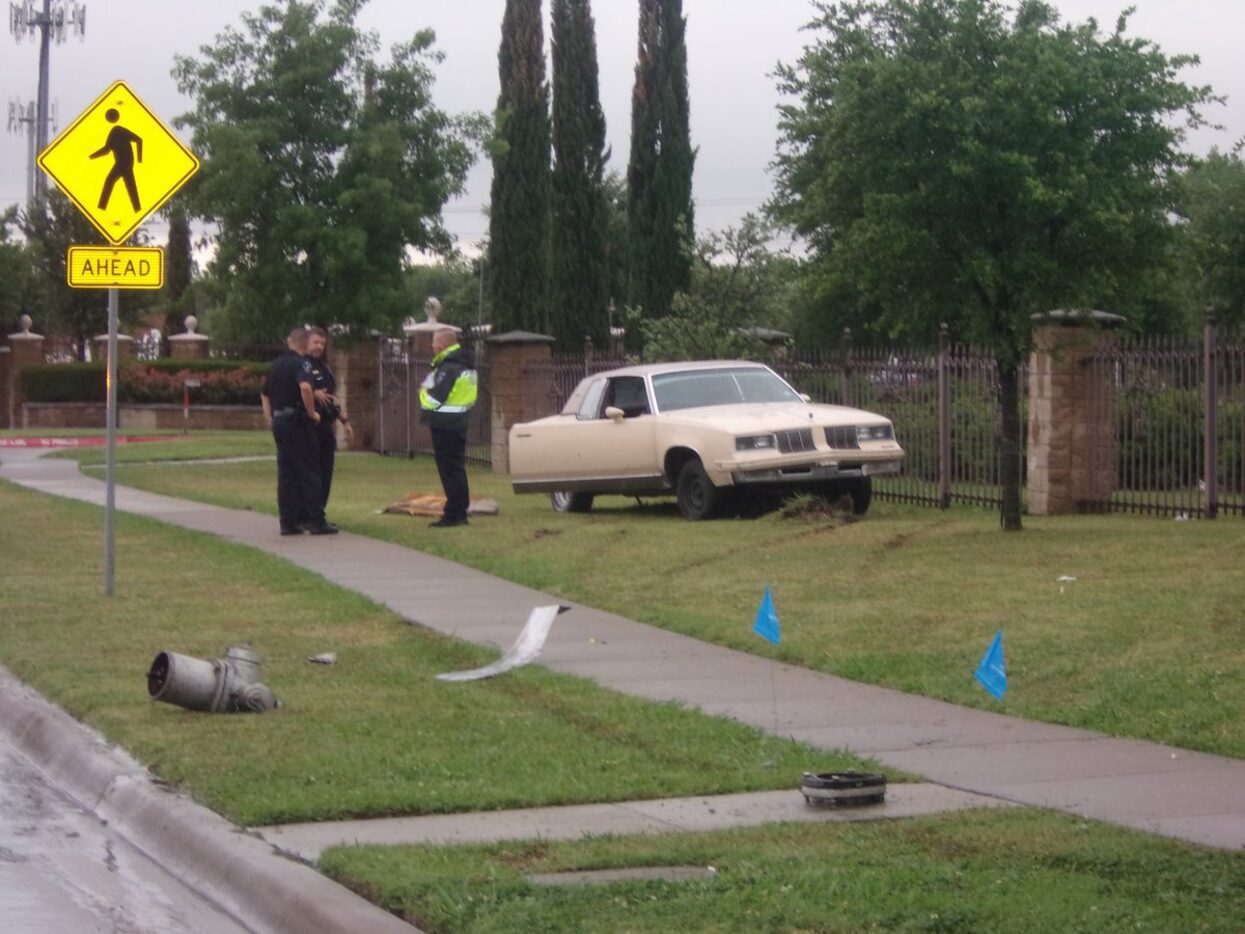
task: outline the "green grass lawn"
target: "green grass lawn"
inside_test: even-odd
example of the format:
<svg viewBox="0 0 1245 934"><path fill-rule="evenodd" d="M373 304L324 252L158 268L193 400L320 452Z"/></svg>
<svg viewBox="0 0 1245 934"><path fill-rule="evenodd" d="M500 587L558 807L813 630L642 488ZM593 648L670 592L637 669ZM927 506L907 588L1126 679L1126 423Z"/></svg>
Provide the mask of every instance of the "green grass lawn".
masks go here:
<svg viewBox="0 0 1245 934"><path fill-rule="evenodd" d="M375 513L407 492L439 490L433 462L359 454L340 457L329 514L346 529L431 552L554 594L710 641L849 677L963 704L1239 757L1245 756L1245 540L1245 523L1229 516L1213 522L1182 522L1124 515L1027 518L1024 533L1003 534L992 512L959 507L947 511L877 503L864 521L851 524L777 516L685 523L670 503L604 498L590 515L554 515L545 496L512 496L506 477L479 470L472 472L473 495L497 498L503 513L446 533L416 519ZM275 467L263 462L228 465L134 465L119 470L121 483L228 506L275 513ZM995 703L970 677L994 632L1002 628L1011 686L1003 704ZM749 632L764 586L770 585L782 626L782 644L774 648ZM101 452L84 449L67 455L97 463ZM176 443L146 445L148 460ZM1060 593L1059 575L1078 578Z"/></svg>
<svg viewBox="0 0 1245 934"><path fill-rule="evenodd" d="M124 514L118 516L116 597L103 597L101 510L0 483L0 661L24 681L130 750L164 779L185 787L208 806L243 824L580 803L796 787L803 769L877 768L852 756L826 754L672 704L653 704L603 690L588 682L530 666L481 683L447 684L434 680L435 673L472 668L495 658L495 652L446 638L406 623L389 611L271 556L207 536ZM251 643L264 657L263 678L283 703L278 711L262 715L196 713L148 700L145 672L162 649L203 658L216 658L232 643ZM309 664L306 657L331 650L340 656L333 666Z"/></svg>
<svg viewBox="0 0 1245 934"><path fill-rule="evenodd" d="M1203 849L1060 815L1016 808L866 824L789 824L702 834L591 839L566 843L528 841L486 846L350 847L327 850L319 865L332 876L429 932L803 931L1076 932L1239 932L1245 913L1245 855ZM542 887L526 881L526 874L669 865L715 867L714 878L680 882L634 881L575 887Z"/></svg>
<svg viewBox="0 0 1245 934"><path fill-rule="evenodd" d="M119 436L124 434L147 437L169 434L169 441L117 444L117 464L147 462L152 460L168 462L255 456L275 456L275 449L271 433L250 431L212 432L195 431L185 435L168 432L118 431ZM73 455L82 463L103 466L105 462L105 450L101 445L92 447L59 451L51 456ZM103 431L89 432L64 432L76 436L100 436ZM53 436L52 433L32 431L25 434Z"/></svg>

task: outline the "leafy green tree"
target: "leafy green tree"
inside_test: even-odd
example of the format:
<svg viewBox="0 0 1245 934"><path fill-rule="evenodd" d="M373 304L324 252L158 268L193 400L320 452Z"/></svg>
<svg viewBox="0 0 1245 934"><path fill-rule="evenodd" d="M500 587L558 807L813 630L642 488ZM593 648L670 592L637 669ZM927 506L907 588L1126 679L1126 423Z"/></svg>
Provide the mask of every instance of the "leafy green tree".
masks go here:
<svg viewBox="0 0 1245 934"><path fill-rule="evenodd" d="M403 273L409 250L448 251L452 242L441 221L443 203L460 192L473 157L472 140L483 130L477 117L450 118L432 104L433 67L440 59L428 30L392 48L388 61L380 61L377 37L355 25L364 0L287 0L243 15L241 29L229 27L195 57L177 57L174 72L180 90L194 98L196 108L177 122L193 130L193 146L204 164L188 195L193 213L215 224L216 254L208 269L213 286L204 289L223 305L209 316L215 332L243 341L267 342L297 322L340 324L358 333L399 315L405 295Z"/></svg>
<svg viewBox="0 0 1245 934"><path fill-rule="evenodd" d="M165 255L165 280L162 297L165 304L165 334L181 333L182 321L189 310L192 296L188 294L194 271L194 264L189 216L184 204L180 200L165 210L169 225Z"/></svg>
<svg viewBox="0 0 1245 934"><path fill-rule="evenodd" d="M661 317L669 312L674 294L689 288L694 234L692 179L695 156L690 139L685 23L681 0L640 0L638 52L633 91L631 149L628 170L628 305L641 309L644 318Z"/></svg>
<svg viewBox="0 0 1245 934"><path fill-rule="evenodd" d="M1177 71L1195 59L1167 56L1153 43L1126 35L1127 14L1105 35L1092 20L1082 25L1063 24L1048 3L1021 0L1012 17L997 0L850 0L817 6L810 44L797 64L779 68L780 88L796 100L782 107L774 212L809 242L815 291L852 303L882 334L928 337L941 321L993 349L998 372L1004 529L1021 528L1019 370L1031 343L1031 315L1062 307L1110 307L1137 271L1166 260L1171 239L1172 178L1184 161L1177 115L1196 125L1211 92L1177 81Z"/></svg>
<svg viewBox="0 0 1245 934"><path fill-rule="evenodd" d="M1198 311L1207 306L1213 308L1220 322L1229 326L1245 324L1245 164L1237 153L1225 154L1214 151L1209 157L1194 164L1181 181L1177 211L1184 222L1183 253L1189 275L1193 301Z"/></svg>
<svg viewBox="0 0 1245 934"><path fill-rule="evenodd" d="M794 261L767 248L774 232L772 225L754 214L745 215L739 226L708 234L697 242L690 291L675 293L670 313L662 318L639 318L636 322L643 335L645 360L760 359L766 355L767 342L761 338L762 331L785 330L791 297L798 287L798 271Z"/></svg>
<svg viewBox="0 0 1245 934"><path fill-rule="evenodd" d="M551 193L549 96L546 81L540 0L506 0L499 54L500 93L497 107L490 206L489 257L486 273L495 333L518 329L547 334L552 329L549 314L550 212Z"/></svg>
<svg viewBox="0 0 1245 934"><path fill-rule="evenodd" d="M20 316L28 310L34 289L34 277L33 260L28 244L14 238L13 234L21 228L17 206L12 206L0 213L0 283L4 283L0 290L0 336L16 331Z"/></svg>
<svg viewBox="0 0 1245 934"><path fill-rule="evenodd" d="M414 265L407 271L407 310L404 316L422 320L424 303L431 296L441 301L443 308L441 320L463 327L489 320L487 307L482 307L482 293L479 260L469 261L459 257L453 257L440 263Z"/></svg>
<svg viewBox="0 0 1245 934"><path fill-rule="evenodd" d="M71 288L67 283L67 256L70 245L107 245L107 241L59 190L49 190L45 209L28 211L22 222L32 276L27 294L27 311L36 321L36 330L52 338L70 342L77 357L84 357L84 349L94 337L107 331L107 290ZM119 319L121 325L128 328L153 305L156 293L123 289L119 296ZM146 242L146 235L141 229L132 242L142 244Z"/></svg>
<svg viewBox="0 0 1245 934"><path fill-rule="evenodd" d="M609 335L609 293L608 207L604 185L604 167L609 156L605 141L606 125L599 98L595 29L589 0L552 0L553 125L551 326L561 350L580 346L585 335L591 337L598 348L607 346Z"/></svg>

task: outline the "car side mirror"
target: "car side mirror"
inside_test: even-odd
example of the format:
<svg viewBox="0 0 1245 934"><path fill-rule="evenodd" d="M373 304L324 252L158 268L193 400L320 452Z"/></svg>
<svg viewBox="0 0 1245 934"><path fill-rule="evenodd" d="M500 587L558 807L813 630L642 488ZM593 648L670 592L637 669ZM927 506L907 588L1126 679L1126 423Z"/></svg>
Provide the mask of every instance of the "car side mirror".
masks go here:
<svg viewBox="0 0 1245 934"><path fill-rule="evenodd" d="M799 396L803 402L807 403L811 403L812 399L810 395L805 393L800 393Z"/></svg>
<svg viewBox="0 0 1245 934"><path fill-rule="evenodd" d="M625 414L623 410L615 406L609 406L605 408L604 413L606 417L615 422L620 422L625 418Z"/></svg>

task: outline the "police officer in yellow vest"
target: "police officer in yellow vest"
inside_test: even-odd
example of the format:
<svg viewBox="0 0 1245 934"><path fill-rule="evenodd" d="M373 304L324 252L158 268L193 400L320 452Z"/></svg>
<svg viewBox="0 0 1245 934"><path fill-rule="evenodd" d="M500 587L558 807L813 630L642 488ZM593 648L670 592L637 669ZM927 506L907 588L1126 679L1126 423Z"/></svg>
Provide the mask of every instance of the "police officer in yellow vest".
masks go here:
<svg viewBox="0 0 1245 934"><path fill-rule="evenodd" d="M457 331L447 327L435 332L432 339L433 358L430 373L421 386L420 401L423 421L431 428L434 455L446 499L446 504L441 518L430 525L435 528L466 525L469 502L468 478L465 469L466 444L469 413L476 401L478 380L473 353L459 345Z"/></svg>

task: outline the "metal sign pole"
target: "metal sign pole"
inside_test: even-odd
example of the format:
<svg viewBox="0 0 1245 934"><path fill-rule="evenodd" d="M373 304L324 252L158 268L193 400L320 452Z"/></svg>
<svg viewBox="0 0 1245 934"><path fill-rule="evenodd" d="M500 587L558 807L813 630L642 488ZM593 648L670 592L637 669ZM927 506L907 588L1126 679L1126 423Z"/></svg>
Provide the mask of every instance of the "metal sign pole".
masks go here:
<svg viewBox="0 0 1245 934"><path fill-rule="evenodd" d="M132 234L199 170L199 161L122 81L116 81L49 145L40 147L37 163L113 247L70 245L67 257L67 284L73 288L109 288L106 394L105 595L115 594L115 491L117 403L117 356L119 287L131 289L159 289L163 283L163 255L159 249L123 247ZM100 170L93 158L111 154L113 163L100 191ZM118 181L122 181L126 198L113 191ZM142 184L135 179L136 164L141 163ZM44 107L39 117L39 128L44 128ZM140 187L146 198L140 201Z"/></svg>
<svg viewBox="0 0 1245 934"><path fill-rule="evenodd" d="M119 290L111 287L108 291L108 329L106 395L106 477L105 522L105 595L112 596L115 592L115 481L116 459L117 395L117 347Z"/></svg>

